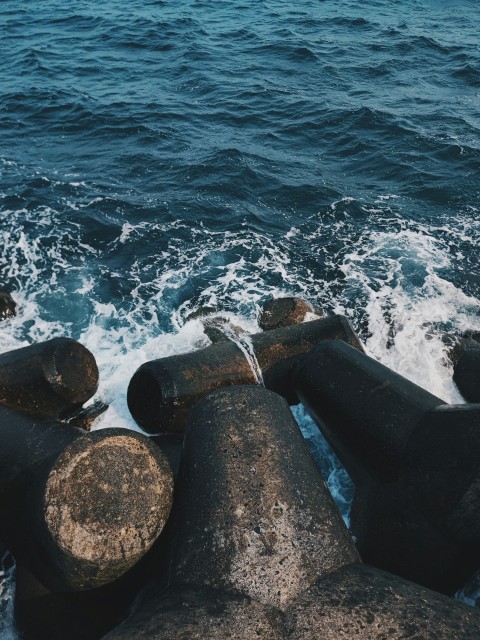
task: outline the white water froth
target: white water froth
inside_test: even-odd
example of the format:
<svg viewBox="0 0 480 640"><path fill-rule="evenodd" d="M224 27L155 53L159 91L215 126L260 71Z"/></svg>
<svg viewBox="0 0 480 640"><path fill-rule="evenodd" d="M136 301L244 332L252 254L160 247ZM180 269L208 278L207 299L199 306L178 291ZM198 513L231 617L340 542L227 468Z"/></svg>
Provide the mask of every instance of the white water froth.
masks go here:
<svg viewBox="0 0 480 640"><path fill-rule="evenodd" d="M10 228L2 233L0 263L5 283L13 282L19 315L0 324L0 353L61 335L75 337L94 353L100 370L100 384L96 397L111 406L97 421L94 428L114 427L137 428L126 405L126 390L133 373L144 361L186 352L209 345L200 319L188 320L190 313L208 305L249 334L260 331L256 319L261 302L271 296L299 295L332 312L347 314L364 338L368 352L383 363L450 403L464 402L452 381L452 369L443 335L457 335L468 329L480 330L480 301L467 295L442 275L453 259L447 242L439 238L445 230L417 225L390 232L366 231L340 255L324 257L344 272L343 285L323 281L309 268L292 260L297 241L302 240L301 229L294 227L280 243L258 233L222 233L199 229L192 233L199 246L172 245L145 265L135 259L127 276L137 283L130 293L131 304L125 307L106 302L97 295L97 281L87 268L96 251L81 239L75 223L61 224L60 216L48 208L38 212L17 211L12 213ZM348 476L300 405L293 411L317 459L346 523L354 489ZM155 232L175 234L186 229L178 220L168 225L124 223L110 249L118 252L135 240ZM74 284L73 297L85 306L87 322L79 329L73 318L54 319L45 304L53 297L58 303L73 296L64 280L66 274ZM171 305L168 295L179 290L204 271L211 276L201 289ZM157 312L170 306L170 328L161 333ZM315 252L317 242L333 231L320 226L319 231L306 238ZM464 242L476 240L469 229L448 232ZM471 603L478 602L479 592L471 585L461 597ZM45 230L45 236L29 235L25 220ZM12 592L12 578L1 583L7 594ZM342 234L342 222L335 222L335 233ZM7 622L3 633L13 633ZM1 640L9 640L14 636L0 635Z"/></svg>

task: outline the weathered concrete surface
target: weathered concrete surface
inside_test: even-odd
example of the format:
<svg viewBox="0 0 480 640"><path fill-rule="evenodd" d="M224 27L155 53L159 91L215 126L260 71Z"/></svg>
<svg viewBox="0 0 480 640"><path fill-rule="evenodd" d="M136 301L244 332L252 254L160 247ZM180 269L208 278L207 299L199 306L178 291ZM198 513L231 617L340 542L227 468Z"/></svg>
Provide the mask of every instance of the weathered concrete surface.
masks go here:
<svg viewBox="0 0 480 640"><path fill-rule="evenodd" d="M0 290L0 321L16 316L16 304L10 293L4 290Z"/></svg>
<svg viewBox="0 0 480 640"><path fill-rule="evenodd" d="M124 573L144 555L161 533L171 507L173 488L173 478L169 463L155 444L141 434L123 429L106 429L89 433L57 423L35 423L29 418L3 408L0 412L0 524L2 537L15 556L31 570L39 580L53 591L81 590L94 588L111 581Z"/></svg>
<svg viewBox="0 0 480 640"><path fill-rule="evenodd" d="M297 297L285 297L271 300L265 303L261 311L258 322L261 329L267 331L300 323L304 321L308 313L315 313L314 307L306 301Z"/></svg>
<svg viewBox="0 0 480 640"><path fill-rule="evenodd" d="M480 611L452 599L422 588L412 583L365 565L345 566L323 578L314 586L300 596L285 616L288 640L404 640L411 638L417 640L477 640L480 636Z"/></svg>
<svg viewBox="0 0 480 640"><path fill-rule="evenodd" d="M409 437L427 411L446 403L343 341L320 341L303 360L296 373L294 383L299 397L357 484L372 478L381 481L389 481L397 477Z"/></svg>
<svg viewBox="0 0 480 640"><path fill-rule="evenodd" d="M224 640L249 640L254 637L263 640L386 640L477 640L480 636L480 612L476 609L366 565L351 564L329 573L300 595L285 612L243 597L211 590L171 589L167 592L154 589L141 603L131 617L105 636L105 640Z"/></svg>
<svg viewBox="0 0 480 640"><path fill-rule="evenodd" d="M127 398L130 411L140 426L151 433L164 432L183 433L189 411L196 402L216 389L241 384L255 384L256 377L246 357L238 345L230 342L222 342L194 352L147 362L138 369L130 382ZM299 401L292 386L293 373L299 362L319 339L340 339L348 342L358 349L362 349L361 343L348 321L340 316L334 316L261 333L251 336L251 345L256 357L266 387L282 395L292 404Z"/></svg>
<svg viewBox="0 0 480 640"><path fill-rule="evenodd" d="M172 589L167 594L160 592L153 592L131 617L118 627L105 636L105 640L248 640L256 639L267 640L284 640L283 624L280 612L272 607L264 605L247 598L210 590Z"/></svg>
<svg viewBox="0 0 480 640"><path fill-rule="evenodd" d="M319 577L346 563L358 561L357 553L335 505L307 449L299 429L284 399L262 387L252 385L227 388L214 392L194 407L190 415L185 439L181 473L177 491L172 550L171 583L216 588L248 596L260 602L284 608L302 591Z"/></svg>
<svg viewBox="0 0 480 640"><path fill-rule="evenodd" d="M55 339L0 354L0 405L43 419L58 418L78 407L94 395L98 385L98 369L93 355L83 345L69 338L53 338Z"/></svg>

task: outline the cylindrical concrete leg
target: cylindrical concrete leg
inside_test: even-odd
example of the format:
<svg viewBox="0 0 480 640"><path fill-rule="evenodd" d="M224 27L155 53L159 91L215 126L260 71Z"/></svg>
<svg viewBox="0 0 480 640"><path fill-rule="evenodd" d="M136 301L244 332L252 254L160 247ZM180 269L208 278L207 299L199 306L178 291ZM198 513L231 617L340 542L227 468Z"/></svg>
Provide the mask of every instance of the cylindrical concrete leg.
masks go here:
<svg viewBox="0 0 480 640"><path fill-rule="evenodd" d="M89 350L74 340L67 338L56 338L51 340L15 350L0 355L0 405L8 407L33 416L44 419L61 417L93 396L98 386L98 370L94 357Z"/></svg>
<svg viewBox="0 0 480 640"><path fill-rule="evenodd" d="M15 556L28 567L40 581L53 591L70 591L90 589L112 581L127 571L145 554L160 534L170 511L173 488L172 472L166 459L155 444L139 433L122 429L108 429L88 433L57 423L36 424L26 417L4 408L0 410L0 500L2 537Z"/></svg>
<svg viewBox="0 0 480 640"><path fill-rule="evenodd" d="M186 588L182 589L170 589L168 593L154 592L140 605L131 617L104 637L104 640L177 640L234 640L284 640L283 623L280 612L272 607L255 602L248 598L208 589L199 590Z"/></svg>
<svg viewBox="0 0 480 640"><path fill-rule="evenodd" d="M480 341L470 338L468 339L462 339L456 349L456 361L454 364L454 372L453 379L462 395L468 402L475 403L480 403Z"/></svg>
<svg viewBox="0 0 480 640"><path fill-rule="evenodd" d="M395 576L365 565L345 566L323 578L314 586L301 595L288 611L286 617L287 636L289 640L381 640L404 640L409 637L418 640L477 640L480 636L480 611L462 603L425 589Z"/></svg>
<svg viewBox="0 0 480 640"><path fill-rule="evenodd" d="M361 343L347 320L339 315L252 335L243 347L231 342L215 344L194 352L147 362L136 371L129 385L127 398L130 411L140 426L151 433L161 432L172 432L183 433L190 408L204 396L218 388L243 384L255 384L260 376L267 388L281 394L292 404L299 401L292 387L292 376L299 362L319 339L340 339L348 342L358 349L362 349ZM253 353L254 357L246 357L247 353Z"/></svg>
<svg viewBox="0 0 480 640"><path fill-rule="evenodd" d="M355 548L333 501L307 449L300 431L284 399L261 387L251 385L226 388L212 393L195 406L190 415L186 435L176 501L176 514L171 555L171 583L216 588L245 595L263 603L282 608L319 577L346 563L355 562L358 558Z"/></svg>
<svg viewBox="0 0 480 640"><path fill-rule="evenodd" d="M296 372L294 383L299 397L320 428L356 483L366 482L370 477L382 481L391 480L397 476L409 437L427 410L446 403L343 341L320 341L304 359Z"/></svg>

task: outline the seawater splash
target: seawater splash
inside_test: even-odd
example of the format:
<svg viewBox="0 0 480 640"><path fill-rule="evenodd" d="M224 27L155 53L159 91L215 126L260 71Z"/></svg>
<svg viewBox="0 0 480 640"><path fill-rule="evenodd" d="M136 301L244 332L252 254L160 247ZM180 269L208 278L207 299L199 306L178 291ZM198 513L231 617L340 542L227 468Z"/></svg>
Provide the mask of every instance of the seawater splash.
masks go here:
<svg viewBox="0 0 480 640"><path fill-rule="evenodd" d="M263 374L257 358L251 338L248 334L240 334L235 332L229 324L224 324L221 328L221 330L230 341L237 345L237 347L241 350L247 361L254 377L255 383L264 386Z"/></svg>
<svg viewBox="0 0 480 640"><path fill-rule="evenodd" d="M13 623L14 617L15 574L15 564L11 555L6 550L0 559L0 640L18 640L18 636L15 631Z"/></svg>

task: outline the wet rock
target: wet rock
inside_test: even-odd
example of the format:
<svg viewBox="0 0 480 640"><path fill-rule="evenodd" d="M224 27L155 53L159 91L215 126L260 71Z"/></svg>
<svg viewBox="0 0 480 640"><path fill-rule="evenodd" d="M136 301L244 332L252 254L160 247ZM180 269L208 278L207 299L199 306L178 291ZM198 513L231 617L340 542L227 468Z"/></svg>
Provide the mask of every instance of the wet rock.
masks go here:
<svg viewBox="0 0 480 640"><path fill-rule="evenodd" d="M242 384L256 384L261 373L266 387L282 395L292 404L299 401L292 387L292 377L298 363L317 341L323 339L343 339L358 349L363 348L349 321L339 315L310 322L260 333L250 337L250 347L256 358L248 357L248 349L232 343L219 343L191 353L163 358L145 363L135 372L128 389L128 405L133 417L141 427L150 432L172 432L183 433L190 408L199 400L217 388Z"/></svg>
<svg viewBox="0 0 480 640"><path fill-rule="evenodd" d="M217 317L213 317L211 318L206 318L202 321L204 328L204 332L214 345L219 342L237 341L247 334L242 328L231 323L227 318Z"/></svg>
<svg viewBox="0 0 480 640"><path fill-rule="evenodd" d="M397 476L409 437L428 410L446 403L360 351L341 341L321 341L304 359L298 369L294 383L299 397L320 428L356 483L366 482L372 478L382 481L391 480Z"/></svg>
<svg viewBox="0 0 480 640"><path fill-rule="evenodd" d="M211 590L197 590L190 588L170 589L168 594L156 591L140 605L133 615L121 625L105 636L105 640L218 640L251 640L255 638L273 640L284 640L283 625L280 612L273 608L244 597Z"/></svg>
<svg viewBox="0 0 480 640"><path fill-rule="evenodd" d="M289 640L386 640L404 640L409 637L418 640L477 640L480 636L480 613L475 609L452 599L422 588L412 583L365 565L345 566L323 578L301 596L288 611L286 617L287 636Z"/></svg>
<svg viewBox="0 0 480 640"><path fill-rule="evenodd" d="M305 322L304 321L308 313L316 313L314 307L306 301L297 297L285 297L271 300L264 305L261 311L258 322L261 329L266 331Z"/></svg>
<svg viewBox="0 0 480 640"><path fill-rule="evenodd" d="M171 508L173 481L170 466L156 445L139 433L122 429L104 429L90 434L57 422L35 423L25 416L1 407L0 416L0 519L1 535L20 563L26 565L38 579L52 591L77 591L94 588L112 581L124 573L143 557L161 533Z"/></svg>
<svg viewBox="0 0 480 640"><path fill-rule="evenodd" d="M250 385L218 390L205 398L193 408L188 423L176 500L176 517L173 522L174 538L171 554L171 584L213 588L245 595L265 604L284 608L308 586L324 575L345 563L356 562L358 558L353 544L334 503L309 453L299 429L284 399L261 387Z"/></svg>
<svg viewBox="0 0 480 640"><path fill-rule="evenodd" d="M463 397L469 402L474 403L480 403L480 342L470 336L469 338L461 339L455 349L454 362L454 370L453 379Z"/></svg>
<svg viewBox="0 0 480 640"><path fill-rule="evenodd" d="M94 357L89 350L74 340L67 338L53 338L55 339L0 354L0 405L8 407L39 418L58 418L78 407L94 395L98 385L98 369Z"/></svg>
<svg viewBox="0 0 480 640"><path fill-rule="evenodd" d="M108 410L108 405L100 401L96 401L90 406L77 409L70 414L64 417L63 421L72 426L88 431L90 431L93 424L98 417Z"/></svg>
<svg viewBox="0 0 480 640"><path fill-rule="evenodd" d="M0 321L16 316L16 306L17 306L10 293L4 290L0 290Z"/></svg>

